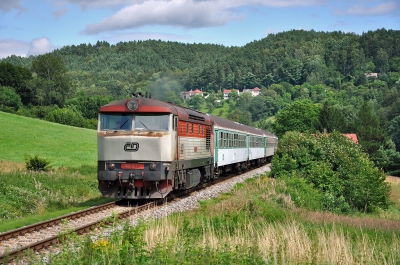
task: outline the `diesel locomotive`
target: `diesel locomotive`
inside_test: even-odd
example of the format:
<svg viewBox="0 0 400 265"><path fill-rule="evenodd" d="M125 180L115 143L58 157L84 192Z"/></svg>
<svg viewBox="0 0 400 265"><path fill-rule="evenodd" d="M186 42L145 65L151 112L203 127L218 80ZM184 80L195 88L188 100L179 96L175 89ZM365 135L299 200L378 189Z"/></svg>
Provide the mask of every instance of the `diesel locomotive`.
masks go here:
<svg viewBox="0 0 400 265"><path fill-rule="evenodd" d="M98 128L98 187L103 196L115 198L136 199L150 199L163 198L175 190L188 189L201 183L209 181L217 177L224 172L244 170L252 165L260 165L270 160L274 154L278 143L278 138L272 133L170 103L143 97L133 97L128 99L118 101L102 106L99 111Z"/></svg>

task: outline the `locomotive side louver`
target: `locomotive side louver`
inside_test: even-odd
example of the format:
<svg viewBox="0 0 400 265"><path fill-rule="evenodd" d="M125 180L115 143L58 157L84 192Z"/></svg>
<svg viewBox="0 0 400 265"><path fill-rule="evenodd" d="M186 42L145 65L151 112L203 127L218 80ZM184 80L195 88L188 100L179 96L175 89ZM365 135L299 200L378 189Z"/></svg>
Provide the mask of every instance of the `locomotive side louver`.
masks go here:
<svg viewBox="0 0 400 265"><path fill-rule="evenodd" d="M205 121L205 118L200 116L192 115L194 114L189 114L189 119L200 121Z"/></svg>

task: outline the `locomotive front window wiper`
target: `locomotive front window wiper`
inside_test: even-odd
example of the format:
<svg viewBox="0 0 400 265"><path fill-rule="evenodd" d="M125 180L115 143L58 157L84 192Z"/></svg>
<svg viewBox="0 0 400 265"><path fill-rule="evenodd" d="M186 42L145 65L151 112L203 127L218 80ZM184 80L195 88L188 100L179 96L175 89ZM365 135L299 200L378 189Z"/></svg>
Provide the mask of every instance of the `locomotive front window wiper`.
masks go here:
<svg viewBox="0 0 400 265"><path fill-rule="evenodd" d="M138 121L149 131L151 131L142 121Z"/></svg>
<svg viewBox="0 0 400 265"><path fill-rule="evenodd" d="M128 118L120 127L120 128L124 128L122 127L128 122Z"/></svg>

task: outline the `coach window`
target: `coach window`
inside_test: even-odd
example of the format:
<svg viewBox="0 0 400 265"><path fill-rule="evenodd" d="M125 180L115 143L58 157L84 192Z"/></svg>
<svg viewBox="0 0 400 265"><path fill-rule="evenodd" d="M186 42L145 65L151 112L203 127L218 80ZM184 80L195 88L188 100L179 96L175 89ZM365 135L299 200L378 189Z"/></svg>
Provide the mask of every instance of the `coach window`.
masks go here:
<svg viewBox="0 0 400 265"><path fill-rule="evenodd" d="M194 124L192 122L191 127L191 133L194 134Z"/></svg>
<svg viewBox="0 0 400 265"><path fill-rule="evenodd" d="M186 131L187 135L189 131L189 125L190 124L186 123Z"/></svg>
<svg viewBox="0 0 400 265"><path fill-rule="evenodd" d="M223 143L224 147L225 149L227 146L227 141L228 141L227 137L227 133L224 133L224 145Z"/></svg>
<svg viewBox="0 0 400 265"><path fill-rule="evenodd" d="M219 148L220 148L224 147L222 146L223 144L223 132L220 132L219 141Z"/></svg>

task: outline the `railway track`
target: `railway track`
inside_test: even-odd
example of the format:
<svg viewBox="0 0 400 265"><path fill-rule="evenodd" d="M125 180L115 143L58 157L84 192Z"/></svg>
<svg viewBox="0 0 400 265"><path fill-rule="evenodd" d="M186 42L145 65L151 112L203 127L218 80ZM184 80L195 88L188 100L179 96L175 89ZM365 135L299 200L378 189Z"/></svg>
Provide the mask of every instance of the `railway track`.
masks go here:
<svg viewBox="0 0 400 265"><path fill-rule="evenodd" d="M165 199L156 200L146 204L133 207L121 206L118 205L120 201L109 203L66 215L53 219L0 234L0 264L11 263L19 257L23 256L25 251L30 249L36 252L40 252L61 243L61 237L69 233L74 233L81 235L93 230L101 224L107 223L116 216L120 219L124 219L144 211L150 209L160 206L167 202L169 203L176 199L180 199L190 195L192 193L204 189L209 186L215 185L232 178L228 177L221 177L211 182L200 185L188 190L171 194Z"/></svg>

